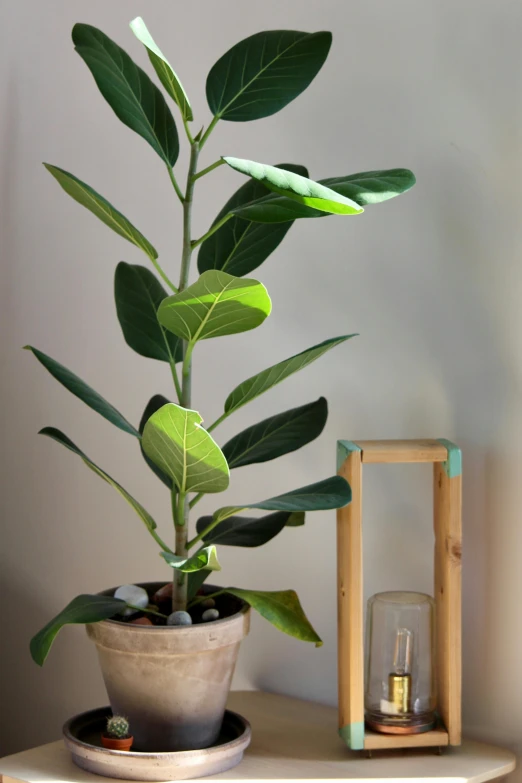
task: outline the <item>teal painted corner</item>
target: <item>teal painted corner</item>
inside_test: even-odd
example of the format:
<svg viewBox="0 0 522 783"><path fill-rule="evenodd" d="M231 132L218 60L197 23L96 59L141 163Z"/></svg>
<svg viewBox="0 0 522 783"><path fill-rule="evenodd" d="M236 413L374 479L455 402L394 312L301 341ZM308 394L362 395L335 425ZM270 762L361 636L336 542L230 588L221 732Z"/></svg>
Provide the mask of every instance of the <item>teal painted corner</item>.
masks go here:
<svg viewBox="0 0 522 783"><path fill-rule="evenodd" d="M447 450L448 454L448 459L442 463L447 476L451 478L462 475L462 454L460 448L450 441L445 439L438 439L438 442L442 444Z"/></svg>
<svg viewBox="0 0 522 783"><path fill-rule="evenodd" d="M349 454L357 451L361 451L361 449L356 443L352 441L342 440L337 440L337 470L339 471Z"/></svg>
<svg viewBox="0 0 522 783"><path fill-rule="evenodd" d="M357 722L341 727L339 730L339 735L351 750L364 750L364 722Z"/></svg>

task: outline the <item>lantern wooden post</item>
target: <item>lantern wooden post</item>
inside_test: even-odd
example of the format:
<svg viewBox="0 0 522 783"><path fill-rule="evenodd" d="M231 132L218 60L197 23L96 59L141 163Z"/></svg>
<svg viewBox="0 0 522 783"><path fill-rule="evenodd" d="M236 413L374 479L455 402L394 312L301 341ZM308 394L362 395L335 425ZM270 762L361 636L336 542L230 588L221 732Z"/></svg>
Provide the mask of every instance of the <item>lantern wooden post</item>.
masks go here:
<svg viewBox="0 0 522 783"><path fill-rule="evenodd" d="M337 441L338 473L349 481L352 491L352 502L337 511L338 622L339 733L351 750L363 750L456 745L461 743L461 507L462 501L461 478L462 470L460 450L452 442L442 440ZM437 710L441 719L441 725L425 734L395 735L374 732L364 727L364 642L362 500L362 466L368 463L422 463L433 463L434 481L434 528L435 546L434 595L436 606L436 656Z"/></svg>

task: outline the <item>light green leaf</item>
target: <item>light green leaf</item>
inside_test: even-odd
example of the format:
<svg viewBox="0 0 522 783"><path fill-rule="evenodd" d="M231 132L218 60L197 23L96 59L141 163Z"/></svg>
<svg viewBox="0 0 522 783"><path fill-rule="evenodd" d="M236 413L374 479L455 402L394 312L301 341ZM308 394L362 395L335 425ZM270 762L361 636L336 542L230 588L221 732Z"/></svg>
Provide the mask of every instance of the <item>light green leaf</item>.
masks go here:
<svg viewBox="0 0 522 783"><path fill-rule="evenodd" d="M141 17L137 17L130 23L130 27L136 37L147 49L149 58L161 82L170 96L176 103L180 109L183 118L187 121L193 121L193 115L189 100L179 79L172 67L159 48L156 44Z"/></svg>
<svg viewBox="0 0 522 783"><path fill-rule="evenodd" d="M277 248L292 225L291 219L284 224L268 226L238 217L234 216L203 242L199 250L198 259L198 269L201 274L210 269L218 269L240 277L254 271ZM261 183L252 179L242 185L227 202L214 221L213 226L226 215L248 207L249 203L261 200L265 197L274 198L273 194ZM306 177L309 171L303 166L284 163L276 167L300 174ZM297 202L289 201L293 206Z"/></svg>
<svg viewBox="0 0 522 783"><path fill-rule="evenodd" d="M211 270L203 273L195 283L183 291L167 298L161 304L158 311L159 322L167 329L186 341L193 343L199 340L247 331L260 325L271 312L271 302L266 288L256 280L244 278L238 278L221 271Z"/></svg>
<svg viewBox="0 0 522 783"><path fill-rule="evenodd" d="M84 24L77 24L73 26L72 36L76 50L90 70L100 91L121 122L144 138L169 167L175 165L179 153L179 141L175 122L162 94L146 73L136 65L126 52L100 30L95 27Z"/></svg>
<svg viewBox="0 0 522 783"><path fill-rule="evenodd" d="M299 370L307 366L328 351L356 335L346 335L327 340L287 359L247 379L234 389L228 397L225 403L225 413L229 414L246 404Z"/></svg>
<svg viewBox="0 0 522 783"><path fill-rule="evenodd" d="M306 511L331 510L346 506L351 500L351 489L347 481L340 476L332 476L332 477L262 501L242 506L229 506L218 509L213 515L214 527L226 519L246 509L261 509L265 510L299 512Z"/></svg>
<svg viewBox="0 0 522 783"><path fill-rule="evenodd" d="M301 512L276 512L266 516L254 518L250 517L232 516L222 521L201 539L206 543L217 543L230 546L257 547L268 542L286 527L293 527L302 526L305 521L305 514ZM212 516L204 516L197 521L196 528L198 534L203 533L213 520Z"/></svg>
<svg viewBox="0 0 522 783"><path fill-rule="evenodd" d="M29 345L24 348L30 350L39 361L58 382L87 405L120 429L139 438L139 432L125 418L122 414L81 379L65 367L47 355L35 348Z"/></svg>
<svg viewBox="0 0 522 783"><path fill-rule="evenodd" d="M151 259L155 260L158 256L157 251L139 231L117 210L97 192L88 185L66 171L50 164L44 163L45 167L71 197L90 211L104 223L117 233L140 249Z"/></svg>
<svg viewBox="0 0 522 783"><path fill-rule="evenodd" d="M157 312L161 303L168 295L153 273L146 267L119 262L116 269L114 287L117 314L126 343L140 355L167 362L183 360L183 348L181 340L172 334L165 331L158 321Z"/></svg>
<svg viewBox="0 0 522 783"><path fill-rule="evenodd" d="M52 427L45 427L38 433L51 438L81 457L83 461L90 469L111 486L125 499L143 521L149 532L154 531L157 526L154 520L138 501L137 501L117 482L108 474L93 462L89 458L86 454L79 449L66 435L57 429Z"/></svg>
<svg viewBox="0 0 522 783"><path fill-rule="evenodd" d="M204 569L215 571L221 571L221 566L218 560L216 546L210 545L201 549L193 555L185 558L168 552L161 552L160 554L171 567L184 573L191 573L200 571Z"/></svg>
<svg viewBox="0 0 522 783"><path fill-rule="evenodd" d="M314 208L326 213L344 215L355 215L364 212L363 208L350 199L337 193L333 190L298 174L272 166L248 160L229 157L221 158L232 168L263 183L267 187L278 194L289 198L305 206Z"/></svg>
<svg viewBox="0 0 522 783"><path fill-rule="evenodd" d="M415 183L415 176L407 169L384 170L365 172L319 180L319 184L324 185L339 194L349 198L359 205L375 204L389 199L408 191ZM326 213L273 193L260 198L252 199L250 203L233 205L233 212L239 218L261 223L285 223L290 220L301 218L326 217Z"/></svg>
<svg viewBox="0 0 522 783"><path fill-rule="evenodd" d="M222 450L231 469L250 464L263 462L274 459L301 448L319 436L324 428L328 414L327 400L322 396L316 401L284 412L266 419L250 427L237 435L226 443Z"/></svg>
<svg viewBox="0 0 522 783"><path fill-rule="evenodd" d="M330 32L307 33L289 30L263 31L244 39L229 50L215 63L207 77L206 89L207 101L212 112L216 117L231 121L248 121L270 116L283 108L305 90L317 74L326 60L331 44L332 37Z"/></svg>
<svg viewBox="0 0 522 783"><path fill-rule="evenodd" d="M317 648L322 645L322 641L311 625L303 610L295 591L291 590L277 591L262 591L233 588L226 588L226 592L231 594L243 600L279 630L302 641L313 642Z"/></svg>
<svg viewBox="0 0 522 783"><path fill-rule="evenodd" d="M84 594L76 597L55 617L33 637L30 643L30 650L32 658L38 665L42 666L59 631L67 624L84 624L102 621L121 613L126 606L126 602L109 596Z"/></svg>
<svg viewBox="0 0 522 783"><path fill-rule="evenodd" d="M149 418L144 428L142 439L143 448L148 457L166 474L171 477L180 492L186 493L190 491L209 493L221 492L227 488L229 483L229 468L221 450L206 430L201 426L202 418L198 412L183 408L173 403L169 403L161 408Z"/></svg>
<svg viewBox="0 0 522 783"><path fill-rule="evenodd" d="M139 425L139 432L142 436L145 425L150 417L159 409L171 401L162 395L157 394L150 399L142 415ZM143 448L143 444L140 438L140 448L143 458L150 468L169 490L174 486L171 478L160 470L154 462L148 457Z"/></svg>

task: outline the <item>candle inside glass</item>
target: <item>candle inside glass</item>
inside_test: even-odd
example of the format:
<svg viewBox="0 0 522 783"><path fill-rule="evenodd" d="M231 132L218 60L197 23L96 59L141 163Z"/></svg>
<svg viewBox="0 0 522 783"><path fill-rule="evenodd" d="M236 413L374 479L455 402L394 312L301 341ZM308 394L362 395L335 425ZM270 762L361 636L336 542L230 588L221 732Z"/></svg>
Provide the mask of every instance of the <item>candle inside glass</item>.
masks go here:
<svg viewBox="0 0 522 783"><path fill-rule="evenodd" d="M365 684L365 704L366 722L369 728L384 733L419 733L432 729L435 724L436 695L435 688L435 602L430 596L422 593L394 591L376 594L369 599L367 610Z"/></svg>

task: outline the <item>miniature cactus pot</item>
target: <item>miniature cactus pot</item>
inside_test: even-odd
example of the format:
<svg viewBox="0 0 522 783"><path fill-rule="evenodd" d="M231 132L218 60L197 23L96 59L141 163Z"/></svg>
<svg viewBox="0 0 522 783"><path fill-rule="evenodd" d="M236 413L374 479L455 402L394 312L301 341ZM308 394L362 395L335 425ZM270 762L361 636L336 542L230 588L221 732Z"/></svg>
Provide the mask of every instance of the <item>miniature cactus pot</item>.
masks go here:
<svg viewBox="0 0 522 783"><path fill-rule="evenodd" d="M125 738L118 738L109 736L103 732L101 735L101 739L103 747L110 750L129 751L132 746L134 741L134 737L130 736Z"/></svg>
<svg viewBox="0 0 522 783"><path fill-rule="evenodd" d="M108 620L86 625L87 634L96 646L104 680L113 713L123 715L128 719L134 739L134 750L149 752L161 752L199 749L212 746L218 737L241 641L248 633L250 621L249 606L231 596L231 615L217 621L186 626L144 626ZM152 595L164 583L146 583L141 585ZM104 594L112 595L115 590L106 590Z"/></svg>

